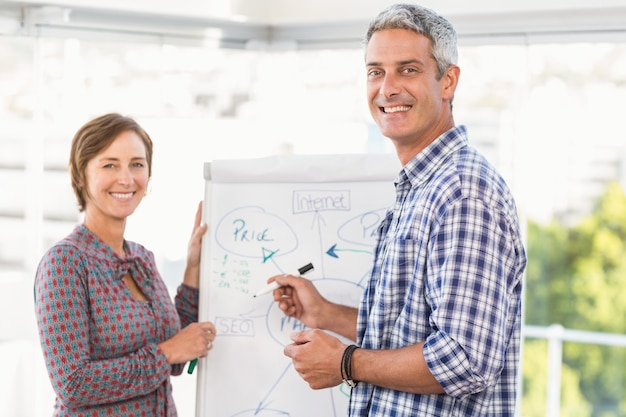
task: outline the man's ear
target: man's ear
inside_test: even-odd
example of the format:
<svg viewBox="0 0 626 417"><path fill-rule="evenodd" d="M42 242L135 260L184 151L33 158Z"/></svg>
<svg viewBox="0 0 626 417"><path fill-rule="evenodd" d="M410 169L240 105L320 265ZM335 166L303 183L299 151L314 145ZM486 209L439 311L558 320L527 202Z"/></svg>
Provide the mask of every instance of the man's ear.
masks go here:
<svg viewBox="0 0 626 417"><path fill-rule="evenodd" d="M444 74L441 79L441 93L443 98L450 100L453 98L458 82L460 74L460 68L455 65L450 65Z"/></svg>

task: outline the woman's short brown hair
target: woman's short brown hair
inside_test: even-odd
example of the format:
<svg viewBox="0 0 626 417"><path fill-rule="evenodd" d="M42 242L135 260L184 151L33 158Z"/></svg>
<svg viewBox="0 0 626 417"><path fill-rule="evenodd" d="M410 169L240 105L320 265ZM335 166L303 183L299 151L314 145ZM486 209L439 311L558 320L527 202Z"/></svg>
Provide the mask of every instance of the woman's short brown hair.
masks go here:
<svg viewBox="0 0 626 417"><path fill-rule="evenodd" d="M102 151L111 145L114 140L123 132L132 131L136 133L144 143L149 177L151 176L153 145L151 138L134 119L115 113L110 113L98 117L84 124L76 133L72 141L69 162L69 168L72 186L78 202L79 211L84 211L87 203L86 168L89 161Z"/></svg>

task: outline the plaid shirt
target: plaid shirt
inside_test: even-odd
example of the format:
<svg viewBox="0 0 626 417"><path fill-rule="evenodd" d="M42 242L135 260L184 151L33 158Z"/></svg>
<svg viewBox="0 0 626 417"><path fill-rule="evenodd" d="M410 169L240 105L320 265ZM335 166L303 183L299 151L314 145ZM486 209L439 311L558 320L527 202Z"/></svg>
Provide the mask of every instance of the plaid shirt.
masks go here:
<svg viewBox="0 0 626 417"><path fill-rule="evenodd" d="M396 180L396 203L380 226L373 269L360 306L357 328L358 345L366 349L394 349L425 341L424 354L428 368L447 393L439 395L417 395L361 383L351 391L349 416L458 416L503 417L514 416L520 344L522 277L527 262L513 198L504 181L484 158L469 146L465 127L452 128L422 151L403 168Z"/></svg>

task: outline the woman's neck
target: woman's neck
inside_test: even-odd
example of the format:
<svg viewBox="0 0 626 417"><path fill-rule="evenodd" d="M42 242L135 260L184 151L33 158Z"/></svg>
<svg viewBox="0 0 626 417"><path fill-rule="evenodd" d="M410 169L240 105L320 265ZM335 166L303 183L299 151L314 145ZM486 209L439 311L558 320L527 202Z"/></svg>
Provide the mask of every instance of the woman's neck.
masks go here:
<svg viewBox="0 0 626 417"><path fill-rule="evenodd" d="M124 247L124 236L126 220L124 219L94 219L93 217L86 215L84 220L83 225L97 236L101 240L113 249L114 252L121 256L125 256Z"/></svg>

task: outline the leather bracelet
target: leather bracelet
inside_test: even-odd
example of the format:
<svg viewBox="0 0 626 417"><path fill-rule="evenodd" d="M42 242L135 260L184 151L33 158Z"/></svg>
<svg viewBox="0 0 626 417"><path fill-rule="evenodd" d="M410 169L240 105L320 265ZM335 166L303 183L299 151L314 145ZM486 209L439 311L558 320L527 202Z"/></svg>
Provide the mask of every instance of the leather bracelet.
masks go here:
<svg viewBox="0 0 626 417"><path fill-rule="evenodd" d="M358 382L352 378L352 357L354 350L358 349L358 346L354 345L349 345L344 351L341 362L341 374L343 382L349 386L353 388L357 386Z"/></svg>

